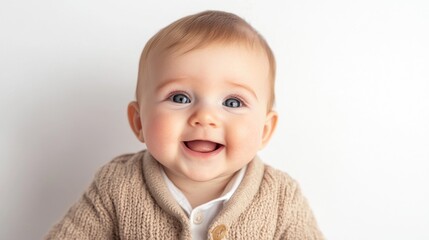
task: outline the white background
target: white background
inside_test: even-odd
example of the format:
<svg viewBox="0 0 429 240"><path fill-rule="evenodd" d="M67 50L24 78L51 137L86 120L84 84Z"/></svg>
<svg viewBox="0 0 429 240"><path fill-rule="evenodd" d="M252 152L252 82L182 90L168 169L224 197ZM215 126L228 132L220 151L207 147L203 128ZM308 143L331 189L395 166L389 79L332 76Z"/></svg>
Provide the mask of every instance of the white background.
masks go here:
<svg viewBox="0 0 429 240"><path fill-rule="evenodd" d="M161 28L182 16L208 9L219 9L234 12L247 20L266 37L276 54L278 65L277 90L277 109L280 115L279 127L271 143L261 154L267 163L286 171L299 181L313 209L322 230L328 239L399 239L429 239L429 86L429 2L424 0L370 0L348 1L341 0L235 1L158 1L44 0L2 1L0 5L0 203L0 239L40 239L80 196L99 167L119 154L138 151L142 148L129 129L126 117L126 106L133 98L139 55L146 41Z"/></svg>

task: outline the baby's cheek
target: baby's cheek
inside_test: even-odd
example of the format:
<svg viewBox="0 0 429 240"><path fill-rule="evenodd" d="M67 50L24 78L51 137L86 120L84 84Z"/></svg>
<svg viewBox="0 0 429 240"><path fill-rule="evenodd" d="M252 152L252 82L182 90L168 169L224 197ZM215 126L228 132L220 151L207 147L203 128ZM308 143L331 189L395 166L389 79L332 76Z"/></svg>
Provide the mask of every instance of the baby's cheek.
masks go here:
<svg viewBox="0 0 429 240"><path fill-rule="evenodd" d="M172 154L170 150L173 144L177 144L178 138L177 134L177 130L174 125L174 120L164 115L154 115L152 120L147 123L145 136L145 140L147 147L152 154L156 157L156 155L165 155L167 156Z"/></svg>
<svg viewBox="0 0 429 240"><path fill-rule="evenodd" d="M258 124L252 124L248 121L247 124L235 124L235 126L230 128L228 132L229 143L227 144L233 146L233 151L241 157L249 157L253 158L254 155L259 148L259 144L261 140L261 132L257 125ZM250 121L252 120L247 120Z"/></svg>

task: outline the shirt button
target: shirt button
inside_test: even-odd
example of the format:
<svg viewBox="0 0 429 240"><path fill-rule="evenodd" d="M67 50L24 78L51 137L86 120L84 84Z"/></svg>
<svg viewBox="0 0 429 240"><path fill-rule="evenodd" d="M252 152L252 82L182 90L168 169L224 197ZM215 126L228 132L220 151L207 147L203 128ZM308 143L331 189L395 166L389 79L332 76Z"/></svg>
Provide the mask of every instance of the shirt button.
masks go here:
<svg viewBox="0 0 429 240"><path fill-rule="evenodd" d="M199 211L195 214L195 215L193 219L194 224L198 224L197 225L201 224L204 220L204 216L203 212Z"/></svg>

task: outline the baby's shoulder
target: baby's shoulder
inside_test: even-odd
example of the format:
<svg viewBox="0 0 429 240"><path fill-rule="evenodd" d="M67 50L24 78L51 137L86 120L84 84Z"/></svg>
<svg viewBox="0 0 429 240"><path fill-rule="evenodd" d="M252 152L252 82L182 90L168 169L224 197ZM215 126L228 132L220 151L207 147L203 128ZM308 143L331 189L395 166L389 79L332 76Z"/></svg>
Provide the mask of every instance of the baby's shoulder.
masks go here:
<svg viewBox="0 0 429 240"><path fill-rule="evenodd" d="M282 195L286 195L290 196L295 194L298 189L299 192L299 186L298 182L287 173L281 170L275 168L269 165L265 164L264 169L264 174L262 182L261 187L267 187L275 191L279 194Z"/></svg>
<svg viewBox="0 0 429 240"><path fill-rule="evenodd" d="M119 175L126 175L131 173L136 170L141 169L141 164L143 153L144 152L137 152L139 153L135 153L123 154L118 156L114 158L100 168L98 174Z"/></svg>
<svg viewBox="0 0 429 240"><path fill-rule="evenodd" d="M272 181L279 184L288 184L286 185L292 184L296 184L296 180L292 178L289 174L282 170L278 169L266 164L264 164L264 179L266 179L268 181Z"/></svg>
<svg viewBox="0 0 429 240"><path fill-rule="evenodd" d="M94 180L96 184L107 191L111 191L115 189L126 187L130 187L130 185L134 185L134 186L143 184L142 164L142 160L143 152L139 152L137 153L120 155L101 167L96 174Z"/></svg>

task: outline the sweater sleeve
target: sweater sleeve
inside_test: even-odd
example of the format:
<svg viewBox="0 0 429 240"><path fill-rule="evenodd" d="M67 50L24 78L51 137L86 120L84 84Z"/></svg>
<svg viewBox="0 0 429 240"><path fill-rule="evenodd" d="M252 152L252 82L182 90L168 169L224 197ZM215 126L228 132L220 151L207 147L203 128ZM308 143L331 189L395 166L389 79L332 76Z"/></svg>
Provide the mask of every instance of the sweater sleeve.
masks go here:
<svg viewBox="0 0 429 240"><path fill-rule="evenodd" d="M287 207L285 207L286 223L286 230L281 238L282 239L305 240L322 240L324 239L323 235L319 229L316 220L310 207L306 199L302 194L299 186L296 182L292 182L294 183L288 186L287 194Z"/></svg>
<svg viewBox="0 0 429 240"><path fill-rule="evenodd" d="M94 180L77 203L72 206L61 221L52 228L46 237L46 239L78 239L82 240L87 239L114 239L114 223L113 205L108 195L109 181L109 166L105 165L96 175Z"/></svg>

